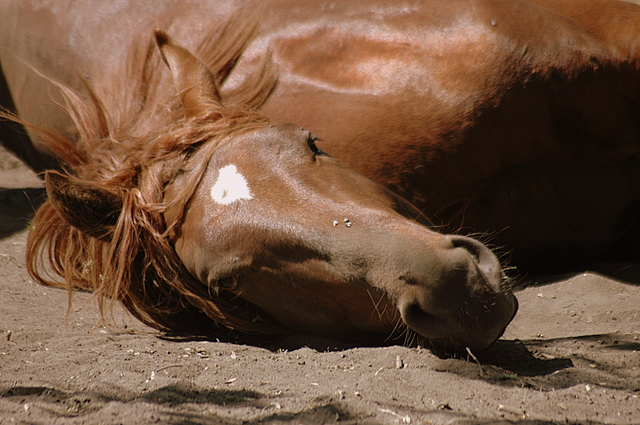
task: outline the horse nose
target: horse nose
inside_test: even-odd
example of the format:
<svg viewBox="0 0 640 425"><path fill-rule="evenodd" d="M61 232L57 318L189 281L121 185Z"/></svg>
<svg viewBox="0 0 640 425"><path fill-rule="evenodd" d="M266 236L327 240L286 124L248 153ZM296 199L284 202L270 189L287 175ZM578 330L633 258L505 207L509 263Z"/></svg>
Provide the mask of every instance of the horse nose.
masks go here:
<svg viewBox="0 0 640 425"><path fill-rule="evenodd" d="M499 261L490 249L478 241L467 237L454 235L443 235L435 244L431 245L431 255L423 255L423 261L417 261L411 271L413 279L403 279L411 284L403 287L397 304L403 320L411 329L435 342L442 342L458 348L485 349L501 336L509 322L513 319L517 306L514 295L501 289L502 273Z"/></svg>
<svg viewBox="0 0 640 425"><path fill-rule="evenodd" d="M468 237L456 235L447 235L444 240L452 245L453 248L461 248L468 252L480 271L485 276L487 284L495 291L501 292L500 284L502 276L502 270L500 262L496 256L487 246L476 240Z"/></svg>

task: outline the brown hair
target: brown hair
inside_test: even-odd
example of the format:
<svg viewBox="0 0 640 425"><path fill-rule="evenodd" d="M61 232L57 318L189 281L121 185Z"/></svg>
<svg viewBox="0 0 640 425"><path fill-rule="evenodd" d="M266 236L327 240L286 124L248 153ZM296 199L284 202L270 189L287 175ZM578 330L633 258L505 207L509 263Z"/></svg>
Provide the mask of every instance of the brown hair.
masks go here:
<svg viewBox="0 0 640 425"><path fill-rule="evenodd" d="M185 170L194 171L186 188L172 204L182 210L186 207L217 147L232 135L267 125L267 120L258 114L257 109L267 98L277 81L268 65L255 75L252 83L226 94L227 106L212 109L205 114L190 118L181 117L177 94L152 41L145 45L132 48L126 67L110 88L92 87L85 81L86 99L61 84L53 82L63 92L67 110L77 128L79 140L73 141L62 135L42 129L35 129L61 161L66 172L72 180L93 185L115 194L123 201L112 235L106 238L91 237L67 223L48 200L38 210L33 220L27 248L27 264L29 272L38 282L49 285L88 289L95 292L103 318L116 301L120 301L132 314L147 325L163 331L218 334L226 327L244 332L274 332L281 330L278 325L253 320L259 312L224 293L211 294L210 289L188 273L172 247L170 237L182 219L166 224L163 213L167 207L164 198L164 187ZM221 85L253 35L255 26L232 22L217 33L206 36L196 53L213 71ZM218 329L212 322L224 326Z"/></svg>

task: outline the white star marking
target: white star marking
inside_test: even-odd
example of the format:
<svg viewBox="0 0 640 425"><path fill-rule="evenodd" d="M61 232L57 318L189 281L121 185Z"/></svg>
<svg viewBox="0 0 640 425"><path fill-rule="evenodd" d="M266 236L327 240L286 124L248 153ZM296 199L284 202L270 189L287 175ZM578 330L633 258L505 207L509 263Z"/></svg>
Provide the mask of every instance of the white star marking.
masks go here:
<svg viewBox="0 0 640 425"><path fill-rule="evenodd" d="M221 168L219 171L218 179L211 189L210 195L214 201L221 204L228 205L237 201L254 199L252 195L247 182L244 176L238 172L236 165L230 164Z"/></svg>

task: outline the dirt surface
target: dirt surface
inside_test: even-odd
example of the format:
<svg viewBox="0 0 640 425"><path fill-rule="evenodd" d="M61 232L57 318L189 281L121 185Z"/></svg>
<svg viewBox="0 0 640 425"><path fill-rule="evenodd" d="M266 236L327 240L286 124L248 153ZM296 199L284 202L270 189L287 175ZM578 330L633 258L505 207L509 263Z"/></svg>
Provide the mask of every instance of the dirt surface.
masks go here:
<svg viewBox="0 0 640 425"><path fill-rule="evenodd" d="M521 310L503 338L491 350L462 358L438 357L426 348L409 348L398 345L385 347L349 347L333 341L314 341L311 349L302 341L268 348L209 341L167 339L118 311L114 316L119 328L99 328L97 309L89 293L75 293L71 315L67 316L67 292L34 284L26 273L23 256L28 218L44 193L40 181L6 152L0 150L0 424L314 424L340 422L348 424L640 424L640 268L636 265L608 265L607 274L589 272L539 281L518 293Z"/></svg>

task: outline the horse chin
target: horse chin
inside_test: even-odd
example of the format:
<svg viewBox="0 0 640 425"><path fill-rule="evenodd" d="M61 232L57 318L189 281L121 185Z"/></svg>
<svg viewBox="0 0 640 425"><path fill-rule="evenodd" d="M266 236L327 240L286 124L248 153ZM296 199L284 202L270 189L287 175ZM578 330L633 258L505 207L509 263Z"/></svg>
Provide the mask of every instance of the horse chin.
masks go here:
<svg viewBox="0 0 640 425"><path fill-rule="evenodd" d="M489 348L503 335L508 325L516 315L518 308L518 302L513 294L497 294L490 308L488 304L480 303L477 299L473 301L483 313L475 313L463 312L462 316L456 316L452 314L438 311L434 314L435 309L422 306L419 300L412 296L404 296L399 299L397 306L403 321L410 329L428 340L433 346L450 350L463 352L467 349L479 351Z"/></svg>

